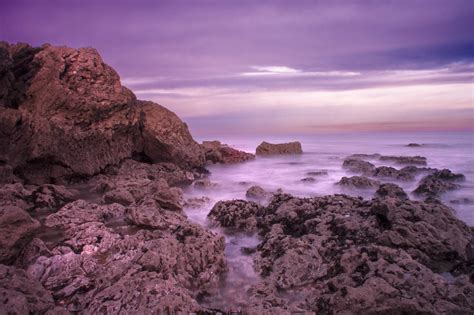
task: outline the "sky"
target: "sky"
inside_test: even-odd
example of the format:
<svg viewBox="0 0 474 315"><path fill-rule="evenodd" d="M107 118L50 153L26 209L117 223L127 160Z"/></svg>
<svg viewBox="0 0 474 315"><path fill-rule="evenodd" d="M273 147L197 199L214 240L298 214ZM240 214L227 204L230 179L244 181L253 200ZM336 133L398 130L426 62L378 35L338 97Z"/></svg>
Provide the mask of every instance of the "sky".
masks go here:
<svg viewBox="0 0 474 315"><path fill-rule="evenodd" d="M141 99L154 101L176 112L189 126L194 135L250 134L276 134L359 131L433 131L474 129L474 0L346 1L253 1L239 0L191 1L55 0L0 0L0 39L13 43L26 42L36 46L46 43L76 47L95 47L106 62L116 69L123 83Z"/></svg>

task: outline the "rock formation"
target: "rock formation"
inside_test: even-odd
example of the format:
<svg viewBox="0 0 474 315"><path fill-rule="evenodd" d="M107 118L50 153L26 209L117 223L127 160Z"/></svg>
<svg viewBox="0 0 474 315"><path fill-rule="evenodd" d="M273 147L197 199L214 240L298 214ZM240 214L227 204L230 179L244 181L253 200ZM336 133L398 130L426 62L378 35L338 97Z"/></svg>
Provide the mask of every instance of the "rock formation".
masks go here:
<svg viewBox="0 0 474 315"><path fill-rule="evenodd" d="M287 143L275 144L270 143L263 141L256 149L256 155L264 155L287 154L301 154L303 153L301 145L301 143L296 141Z"/></svg>
<svg viewBox="0 0 474 315"><path fill-rule="evenodd" d="M121 85L119 77L113 69L104 63L95 49L89 48L76 49L46 45L36 48L23 44L12 45L2 42L0 46L0 71L1 75L0 104L0 162L12 166L13 172L28 183L62 182L75 177L91 176L100 172L110 165L116 165L129 157L147 162L172 162L186 170L204 166L204 155L199 145L192 138L186 125L172 112L157 104L137 100L133 93Z"/></svg>
<svg viewBox="0 0 474 315"><path fill-rule="evenodd" d="M253 154L242 151L235 149L216 140L217 141L203 141L202 145L201 145L204 150L206 161L212 163L220 163L227 164L244 162L256 158Z"/></svg>

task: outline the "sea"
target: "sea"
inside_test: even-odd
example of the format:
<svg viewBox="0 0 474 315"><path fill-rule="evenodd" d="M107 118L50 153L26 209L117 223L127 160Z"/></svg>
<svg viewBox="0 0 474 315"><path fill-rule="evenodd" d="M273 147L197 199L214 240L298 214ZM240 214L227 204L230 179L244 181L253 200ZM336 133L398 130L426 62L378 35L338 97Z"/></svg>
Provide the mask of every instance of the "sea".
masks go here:
<svg viewBox="0 0 474 315"><path fill-rule="evenodd" d="M209 166L209 179L216 185L205 190L191 186L185 189L184 194L185 198L200 197L206 196L210 200L203 207L196 209L184 208L190 220L209 228L207 215L215 203L220 200L245 199L246 190L253 185L257 185L272 193L280 189L295 196L305 197L320 196L341 193L369 199L373 197L375 190L346 189L336 184L343 176L356 176L342 168L342 163L347 156L358 153L403 156L425 156L429 167L441 169L447 168L456 173L463 173L467 179L461 183L461 188L442 195L441 200L453 209L453 214L469 225L474 227L474 132L405 132L401 133L351 133L254 137L256 136L199 137L197 141L218 139L223 143L240 150L253 153L258 145L263 141L278 143L300 140L304 153L300 155L283 155L264 157L257 156L255 160L237 164ZM240 300L245 300L245 292L260 279L253 269L252 257L242 253L241 248L256 246L260 241L257 235L229 233L217 228L210 228L216 233L224 235L226 242L226 256L229 267L229 273L221 291L221 298L213 299L209 306L221 307L234 303L237 307ZM415 200L420 198L412 193L419 181L425 175L421 174L415 181L382 180L382 182L394 182L400 186ZM313 181L301 181L311 176L307 173L315 171L327 171L327 175L315 176ZM370 161L377 166L385 165L400 168L404 166L377 160ZM418 143L419 147L408 147L408 143Z"/></svg>

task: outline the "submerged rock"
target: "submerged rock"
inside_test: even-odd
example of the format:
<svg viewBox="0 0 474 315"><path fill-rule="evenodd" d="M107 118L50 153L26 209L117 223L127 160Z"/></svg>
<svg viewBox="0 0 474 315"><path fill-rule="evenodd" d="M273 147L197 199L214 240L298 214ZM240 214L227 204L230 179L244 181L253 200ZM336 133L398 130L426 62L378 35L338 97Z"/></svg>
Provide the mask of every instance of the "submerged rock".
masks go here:
<svg viewBox="0 0 474 315"><path fill-rule="evenodd" d="M456 174L447 169L438 170L427 176L423 178L420 182L418 186L414 191L415 194L422 195L429 197L435 197L440 195L448 191L460 188L460 185L455 182L463 181L465 178L463 174Z"/></svg>
<svg viewBox="0 0 474 315"><path fill-rule="evenodd" d="M360 189L375 188L379 187L380 183L379 181L372 180L366 177L360 176L353 176L351 177L342 177L340 181L336 183L338 185L347 187L351 187Z"/></svg>
<svg viewBox="0 0 474 315"><path fill-rule="evenodd" d="M420 147L423 145L416 143L409 143L409 144L405 146L409 147Z"/></svg>
<svg viewBox="0 0 474 315"><path fill-rule="evenodd" d="M371 175L374 171L375 169L375 165L369 162L354 158L349 158L344 160L342 167L352 172L357 173L362 173L367 175Z"/></svg>
<svg viewBox="0 0 474 315"><path fill-rule="evenodd" d="M278 144L274 144L263 141L256 149L256 155L266 155L289 154L301 154L303 153L301 145L301 143L296 141L294 142L284 143Z"/></svg>

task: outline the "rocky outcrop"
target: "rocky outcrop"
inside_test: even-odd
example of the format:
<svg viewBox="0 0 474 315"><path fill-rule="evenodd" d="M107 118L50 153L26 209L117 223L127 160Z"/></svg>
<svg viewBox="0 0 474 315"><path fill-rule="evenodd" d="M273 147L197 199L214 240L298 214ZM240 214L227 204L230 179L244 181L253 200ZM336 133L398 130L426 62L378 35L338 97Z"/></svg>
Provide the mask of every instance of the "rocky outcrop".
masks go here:
<svg viewBox="0 0 474 315"><path fill-rule="evenodd" d="M342 177L340 181L336 184L344 187L348 187L360 189L378 188L380 184L380 182L378 181L372 180L366 177L360 176L354 176L350 177Z"/></svg>
<svg viewBox="0 0 474 315"><path fill-rule="evenodd" d="M198 297L214 292L226 271L226 265L224 257L224 238L188 222L183 212L164 208L154 198L147 198L127 208L119 204L99 205L82 200L70 203L45 219L45 227L62 232L60 239L54 241L48 240L46 244L54 249L50 251L41 251L38 257L26 268L29 276L39 282L52 293L53 297L72 312L92 313L106 311L140 312L151 306L155 312L199 311L204 309L197 302Z"/></svg>
<svg viewBox="0 0 474 315"><path fill-rule="evenodd" d="M423 145L416 143L410 143L405 146L409 147L420 147Z"/></svg>
<svg viewBox="0 0 474 315"><path fill-rule="evenodd" d="M248 312L270 313L275 312L355 313L360 314L369 311L375 313L468 313L474 311L474 286L467 269L461 268L473 263L474 234L471 229L453 216L452 209L438 203L427 203L410 201L399 187L392 184L383 184L377 193L378 197L371 201L340 195L311 198L296 198L285 194L275 195L269 206L257 213L257 219L263 241L257 247L255 262L263 280L250 290Z"/></svg>
<svg viewBox="0 0 474 315"><path fill-rule="evenodd" d="M110 165L118 165L123 159L132 158L147 162L171 162L185 169L198 168L204 166L204 156L199 145L192 138L186 125L173 113L157 104L137 100L133 93L121 85L119 77L115 71L103 62L97 51L91 48L75 49L45 45L39 48L33 48L27 45L10 45L3 42L0 47L2 82L0 113L0 161L11 166L14 172L29 183L59 182L77 177L91 176L100 172Z"/></svg>
<svg viewBox="0 0 474 315"><path fill-rule="evenodd" d="M461 186L457 183L466 179L463 174L457 174L453 173L448 169L444 169L442 170L437 170L431 174L425 177L420 181L419 186L415 189L414 193L419 195L423 195L429 197L435 197L440 195L448 191L456 189Z"/></svg>
<svg viewBox="0 0 474 315"><path fill-rule="evenodd" d="M374 172L375 168L375 165L369 162L354 158L349 158L344 160L342 167L352 172L356 173L360 173L368 175L370 175Z"/></svg>
<svg viewBox="0 0 474 315"><path fill-rule="evenodd" d="M301 154L303 153L301 143L296 141L294 142L284 143L278 144L274 144L263 141L256 149L256 155L265 155L288 154Z"/></svg>
<svg viewBox="0 0 474 315"><path fill-rule="evenodd" d="M201 145L204 150L206 160L209 163L220 163L225 164L238 163L252 160L256 157L253 154L238 150L231 147L227 145L223 144L219 141L203 141L202 145Z"/></svg>

